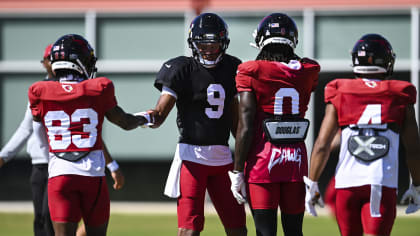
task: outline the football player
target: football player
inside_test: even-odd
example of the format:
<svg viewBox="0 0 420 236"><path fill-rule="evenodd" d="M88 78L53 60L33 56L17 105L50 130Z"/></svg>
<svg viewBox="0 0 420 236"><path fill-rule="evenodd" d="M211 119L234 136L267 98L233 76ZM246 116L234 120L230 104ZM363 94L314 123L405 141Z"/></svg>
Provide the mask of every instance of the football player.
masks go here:
<svg viewBox="0 0 420 236"><path fill-rule="evenodd" d="M235 86L235 75L240 60L225 53L229 45L228 28L223 19L214 13L203 13L195 18L191 23L188 38L188 44L192 51L193 57L181 56L168 60L162 66L153 85L162 92L155 108L147 112L154 120L153 128L159 127L163 122L176 103L177 109L177 123L180 135L174 158L165 188L165 195L170 197L177 198L178 228L178 235L199 235L204 225L204 208L205 194L207 190L224 226L227 236L234 236L246 235L245 212L243 206L238 204L230 193L230 184L228 173L233 167L231 152L228 145L230 133L235 134L237 121L237 92Z"/></svg>
<svg viewBox="0 0 420 236"><path fill-rule="evenodd" d="M409 82L389 79L393 71L395 56L391 45L383 36L376 34L368 34L361 37L355 44L351 53L355 79L336 79L327 84L325 91L326 110L322 124L312 152L309 176L306 180L307 186L306 206L309 213L316 215L315 205L320 198L317 182L329 157L330 145L337 130L341 127L341 147L335 174L336 202L336 217L342 235L390 235L396 215L396 210L398 179L398 152L400 136L406 151L406 160L412 179L412 183L404 198L411 198L407 213L415 212L420 206L420 144L417 125L415 118L414 105L416 101L416 88Z"/></svg>
<svg viewBox="0 0 420 236"><path fill-rule="evenodd" d="M13 135L0 152L0 167L12 160L27 142L27 152L30 156L32 165L30 178L32 198L34 209L34 215L33 228L35 236L53 236L54 232L50 218L47 201L48 164L48 154L46 134L41 135L42 139L37 139L41 136L33 135L33 121L30 109L28 103L26 110L25 115L19 126ZM50 55L52 44L49 44L44 50L44 54L41 63L46 70L47 74L44 80L55 80L54 75L51 68Z"/></svg>
<svg viewBox="0 0 420 236"><path fill-rule="evenodd" d="M298 42L298 30L293 19L282 13L274 13L265 17L259 24L254 34L256 46L260 51L255 60L246 62L239 65L236 77L236 85L240 95L239 114L239 123L236 138L234 171L229 173L232 181L231 189L237 201L243 204L246 200L245 182L249 193L248 199L252 212L256 229L258 236L274 236L277 232L277 211L280 206L281 218L284 235L302 235L302 225L305 207L305 186L303 182L303 176L307 175L307 155L304 141L310 122L304 118L312 91L316 88L320 67L317 62L307 58L300 58L293 52Z"/></svg>
<svg viewBox="0 0 420 236"><path fill-rule="evenodd" d="M80 35L70 34L60 37L53 45L51 51L51 58L52 68L58 81L49 81L37 82L30 87L28 93L34 124L34 132L37 136L42 134L41 129L45 129L48 137L49 149L49 160L48 201L51 217L56 235L75 235L78 222L83 218L88 235L106 235L109 213L110 202L107 187L104 176L105 161L101 134L104 117L125 130L133 129L147 122L146 118L142 116L135 116L124 112L117 104L115 96L113 83L105 77L95 78L96 68L96 59L94 51L86 40Z"/></svg>

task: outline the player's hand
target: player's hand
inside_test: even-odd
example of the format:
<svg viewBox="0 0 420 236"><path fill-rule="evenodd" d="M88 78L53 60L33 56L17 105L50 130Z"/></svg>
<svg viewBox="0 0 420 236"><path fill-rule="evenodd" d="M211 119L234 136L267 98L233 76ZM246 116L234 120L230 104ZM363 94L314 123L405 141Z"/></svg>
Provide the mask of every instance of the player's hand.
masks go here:
<svg viewBox="0 0 420 236"><path fill-rule="evenodd" d="M120 169L116 169L118 170L111 172L111 175L114 181L113 187L115 190L119 190L124 186L125 182L125 178L121 170Z"/></svg>
<svg viewBox="0 0 420 236"><path fill-rule="evenodd" d="M401 203L404 203L407 199L409 202L408 206L406 210L406 214L410 214L415 212L420 209L420 186L414 186L412 183L409 188L404 194L401 200Z"/></svg>
<svg viewBox="0 0 420 236"><path fill-rule="evenodd" d="M304 176L303 179L306 186L305 206L306 211L312 215L313 216L317 216L317 213L315 209L315 205L317 204L321 207L324 207L324 203L320 194L318 183L311 180L308 177Z"/></svg>
<svg viewBox="0 0 420 236"><path fill-rule="evenodd" d="M3 158L0 157L0 169L4 164L5 163L3 159Z"/></svg>
<svg viewBox="0 0 420 236"><path fill-rule="evenodd" d="M143 128L149 127L154 125L154 118L150 113L149 111L141 111L143 112L138 112L134 114L134 115L143 119L144 120L141 126Z"/></svg>
<svg viewBox="0 0 420 236"><path fill-rule="evenodd" d="M244 173L242 172L237 172L235 173L231 171L228 172L231 182L231 190L233 194L233 195L239 204L244 204L246 201L246 190L244 178Z"/></svg>

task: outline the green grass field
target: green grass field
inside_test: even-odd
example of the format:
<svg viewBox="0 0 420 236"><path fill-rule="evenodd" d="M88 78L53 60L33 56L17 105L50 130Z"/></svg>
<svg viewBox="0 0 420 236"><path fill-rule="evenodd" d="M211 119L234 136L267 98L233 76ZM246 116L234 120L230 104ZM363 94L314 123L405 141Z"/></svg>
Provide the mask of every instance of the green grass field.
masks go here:
<svg viewBox="0 0 420 236"><path fill-rule="evenodd" d="M177 229L177 222L175 214L112 214L109 226L108 235L113 236L157 236L176 235ZM28 236L33 235L32 230L32 225L33 215L28 213L0 213L0 235L9 236ZM304 236L311 236L328 235L332 236L339 235L339 231L335 222L331 217L320 217L316 218L308 216L304 220ZM420 217L397 217L391 236L420 236L420 231L419 226L420 222ZM206 236L225 235L221 223L215 214L206 216L205 228L201 235ZM249 236L255 236L252 218L248 217L247 221ZM278 235L282 235L280 228Z"/></svg>

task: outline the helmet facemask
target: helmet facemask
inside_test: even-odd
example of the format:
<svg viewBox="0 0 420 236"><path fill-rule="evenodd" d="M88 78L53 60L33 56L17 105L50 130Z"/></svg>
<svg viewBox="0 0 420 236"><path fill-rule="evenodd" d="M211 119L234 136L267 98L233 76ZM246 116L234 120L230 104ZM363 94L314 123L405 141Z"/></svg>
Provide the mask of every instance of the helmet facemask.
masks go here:
<svg viewBox="0 0 420 236"><path fill-rule="evenodd" d="M215 67L222 59L225 52L228 47L230 41L228 37L228 32L226 23L218 15L211 13L203 13L195 18L190 25L188 41L189 46L192 50L193 57L203 65L204 67L209 68Z"/></svg>
<svg viewBox="0 0 420 236"><path fill-rule="evenodd" d="M193 53L196 58L204 67L209 68L215 67L217 63L221 60L224 53L222 49L222 45L220 42L216 41L201 41L197 40L192 42L193 49Z"/></svg>

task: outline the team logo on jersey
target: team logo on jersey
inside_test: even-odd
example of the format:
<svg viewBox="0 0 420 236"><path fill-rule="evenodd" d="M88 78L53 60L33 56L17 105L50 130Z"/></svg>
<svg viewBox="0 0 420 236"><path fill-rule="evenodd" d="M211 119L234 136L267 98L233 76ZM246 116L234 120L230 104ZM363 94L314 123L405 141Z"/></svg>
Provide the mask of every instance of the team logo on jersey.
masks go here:
<svg viewBox="0 0 420 236"><path fill-rule="evenodd" d="M70 85L66 84L62 84L62 88L67 92L71 92L73 89L74 88Z"/></svg>
<svg viewBox="0 0 420 236"><path fill-rule="evenodd" d="M168 64L164 63L166 64L164 64L166 68L170 69L172 65Z"/></svg>
<svg viewBox="0 0 420 236"><path fill-rule="evenodd" d="M348 149L351 154L357 158L368 162L373 161L380 158L385 156L389 150L389 141L386 137L380 136L370 136L354 135L356 136L351 136L348 142Z"/></svg>
<svg viewBox="0 0 420 236"><path fill-rule="evenodd" d="M285 148L281 149L273 148L268 166L269 174L274 165L281 165L282 163L291 162L295 162L299 163L299 167L300 169L301 163L302 154L301 148Z"/></svg>
<svg viewBox="0 0 420 236"><path fill-rule="evenodd" d="M371 88L375 88L377 85L377 83L375 81L371 80L363 79L363 80L365 83L365 85Z"/></svg>

